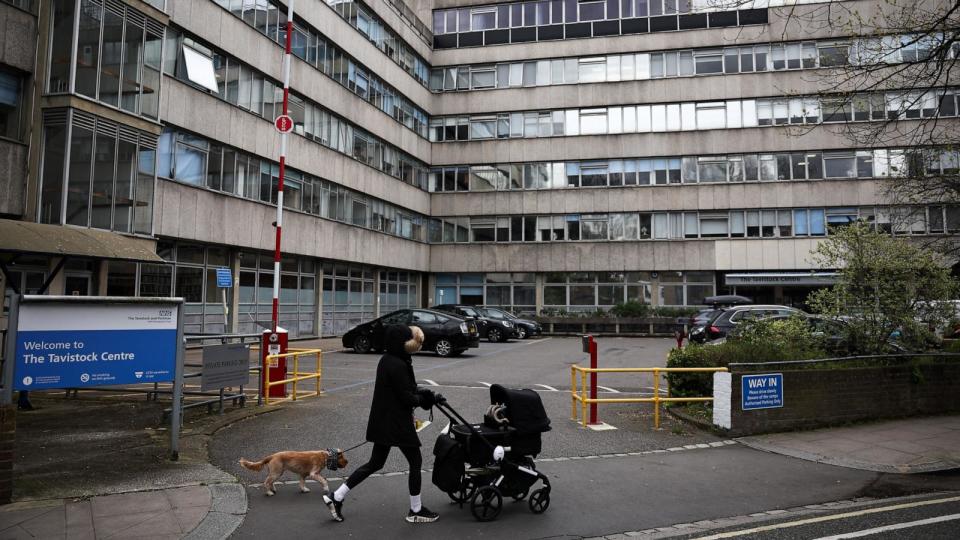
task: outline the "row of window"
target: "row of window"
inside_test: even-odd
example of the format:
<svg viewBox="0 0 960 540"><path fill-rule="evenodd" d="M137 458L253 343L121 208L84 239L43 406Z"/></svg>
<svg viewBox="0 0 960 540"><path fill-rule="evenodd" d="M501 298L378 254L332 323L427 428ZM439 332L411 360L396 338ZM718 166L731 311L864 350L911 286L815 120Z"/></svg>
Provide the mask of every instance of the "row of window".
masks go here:
<svg viewBox="0 0 960 540"><path fill-rule="evenodd" d="M168 35L169 40L164 68L165 72L209 90L228 102L269 120L282 113L283 85L231 58L213 53L201 44L170 29ZM388 143L333 114L317 103L291 92L289 96L288 113L294 123L294 132L347 155L391 176L422 189L427 189L427 168L425 164Z"/></svg>
<svg viewBox="0 0 960 540"><path fill-rule="evenodd" d="M46 89L50 93L75 93L89 97L104 104L153 119L159 114L161 53L164 31L163 25L121 2L96 0L55 0L52 6L49 74Z"/></svg>
<svg viewBox="0 0 960 540"><path fill-rule="evenodd" d="M901 91L876 94L860 94L833 98L821 97L771 98L557 110L478 114L469 116L432 117L430 121L430 141L437 142L493 139L498 138L525 138L746 128L758 126L831 123L857 121L956 117L958 112L957 90L952 89L925 92Z"/></svg>
<svg viewBox="0 0 960 540"><path fill-rule="evenodd" d="M564 23L697 13L718 12L731 9L764 9L771 7L822 2L824 0L736 0L732 1L702 0L534 0L521 2L474 6L461 8L433 10L433 34L458 33L517 27L542 26Z"/></svg>
<svg viewBox="0 0 960 540"><path fill-rule="evenodd" d="M941 32L930 36L907 35L844 41L827 40L706 49L680 50L646 53L549 59L506 63L435 68L431 71L430 90L440 92L640 80L676 77L808 69L849 65L872 65L880 62L891 63L925 61L949 42ZM960 57L960 43L952 43L950 51L943 51L948 58Z"/></svg>
<svg viewBox="0 0 960 540"><path fill-rule="evenodd" d="M683 0L538 0L525 2L433 11L434 49L466 47L538 41L583 38L629 34L738 26L767 23L767 9L742 9L748 7L739 1L727 7L733 10L691 13L690 2Z"/></svg>
<svg viewBox="0 0 960 540"><path fill-rule="evenodd" d="M264 202L276 203L279 178L279 164L185 132L166 129L158 141L157 176L181 182ZM317 177L286 167L284 183L284 207L413 240L424 241L422 229L423 216Z"/></svg>
<svg viewBox="0 0 960 540"><path fill-rule="evenodd" d="M925 175L960 175L960 152L948 149L889 149L789 152L775 153L670 157L559 162L546 162L440 167L431 170L429 188L431 192L472 192L614 186L638 186L676 184L857 178L914 177Z"/></svg>
<svg viewBox="0 0 960 540"><path fill-rule="evenodd" d="M875 224L878 230L900 234L954 234L960 231L960 206L931 206L927 207L797 208L786 209L672 212L657 212L485 217L433 218L428 225L428 242L436 243L599 241L623 241L713 238L760 238L825 236L830 228L847 225L860 220Z"/></svg>
<svg viewBox="0 0 960 540"><path fill-rule="evenodd" d="M426 61L415 52L413 48L409 45L365 4L357 0L326 0L327 4L344 19L361 33L379 49L418 81L422 85L426 86L429 72L429 66ZM423 27L419 20L410 12L408 19Z"/></svg>
<svg viewBox="0 0 960 540"><path fill-rule="evenodd" d="M40 193L40 222L83 226L129 233L152 234L156 151L156 137L74 109L45 109L43 124L44 133Z"/></svg>
<svg viewBox="0 0 960 540"><path fill-rule="evenodd" d="M358 96L376 107L422 137L427 138L427 113L370 70L346 54L342 49L320 34L311 33L308 38L302 36L295 25L295 32L291 47L294 54ZM226 81L228 89L232 83L235 93L238 79L241 86L249 81L252 72L255 87L259 80L267 78L261 73L252 69L236 58L228 55L191 36L187 37L180 29L169 28L167 32L167 54L164 67L166 73L174 73L172 63L177 61L181 43L187 43L193 48L212 58L215 69L216 84L202 85L232 102L236 103L236 93L232 98L224 95L223 88ZM277 9L268 10L265 2L261 5L246 4L247 11L256 10L273 14ZM282 89L282 84L271 81L274 86ZM244 106L244 95L240 95L241 106ZM282 34L286 29L279 29Z"/></svg>
<svg viewBox="0 0 960 540"><path fill-rule="evenodd" d="M327 0L333 10L349 22L406 71L422 84L426 85L429 67L424 60L413 53L412 49L368 10L363 10L363 17L359 16L355 0L339 2ZM213 0L219 5L280 45L285 46L286 40L287 6L276 0ZM318 49L324 45L331 46L318 30L304 21L299 16L295 16L291 46L294 55L316 66L319 55Z"/></svg>

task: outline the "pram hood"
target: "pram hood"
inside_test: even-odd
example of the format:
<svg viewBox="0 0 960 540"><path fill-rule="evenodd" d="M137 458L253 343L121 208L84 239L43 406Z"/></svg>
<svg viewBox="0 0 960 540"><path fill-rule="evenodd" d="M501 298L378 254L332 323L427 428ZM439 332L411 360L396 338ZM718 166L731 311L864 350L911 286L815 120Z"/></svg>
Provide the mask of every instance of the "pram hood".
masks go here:
<svg viewBox="0 0 960 540"><path fill-rule="evenodd" d="M498 384L493 384L490 388L490 398L491 404L502 404L506 406L505 414L511 425L520 434L542 433L551 430L550 421L543 406L541 398L536 391L528 389L510 389Z"/></svg>

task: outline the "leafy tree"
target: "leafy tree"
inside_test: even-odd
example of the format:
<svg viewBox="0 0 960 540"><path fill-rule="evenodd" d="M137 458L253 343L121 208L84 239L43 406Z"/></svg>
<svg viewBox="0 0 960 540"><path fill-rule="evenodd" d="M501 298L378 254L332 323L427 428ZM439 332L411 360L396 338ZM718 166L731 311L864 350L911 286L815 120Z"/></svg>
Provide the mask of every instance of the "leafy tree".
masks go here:
<svg viewBox="0 0 960 540"><path fill-rule="evenodd" d="M957 284L940 254L906 239L875 231L870 225L860 222L846 227L831 229L830 234L812 253L815 264L823 270L837 270L837 282L832 287L815 291L807 300L815 311L830 317L847 317L846 339L857 350L869 353L881 353L885 351L889 337L895 332L900 332L902 342L909 348L921 349L926 346L934 331L942 328L954 315L957 307L950 301L958 291Z"/></svg>

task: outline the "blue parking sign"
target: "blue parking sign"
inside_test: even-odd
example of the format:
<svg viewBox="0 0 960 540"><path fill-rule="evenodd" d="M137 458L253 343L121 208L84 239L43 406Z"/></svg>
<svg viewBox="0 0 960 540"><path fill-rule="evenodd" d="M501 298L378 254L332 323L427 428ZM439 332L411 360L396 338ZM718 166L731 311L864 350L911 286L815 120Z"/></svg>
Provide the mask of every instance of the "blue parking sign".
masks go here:
<svg viewBox="0 0 960 540"><path fill-rule="evenodd" d="M228 268L216 268L217 284L218 288L229 288L233 286L233 280L231 270Z"/></svg>
<svg viewBox="0 0 960 540"><path fill-rule="evenodd" d="M784 406L783 383L783 373L773 374L747 375L742 376L742 411L773 408L780 408Z"/></svg>

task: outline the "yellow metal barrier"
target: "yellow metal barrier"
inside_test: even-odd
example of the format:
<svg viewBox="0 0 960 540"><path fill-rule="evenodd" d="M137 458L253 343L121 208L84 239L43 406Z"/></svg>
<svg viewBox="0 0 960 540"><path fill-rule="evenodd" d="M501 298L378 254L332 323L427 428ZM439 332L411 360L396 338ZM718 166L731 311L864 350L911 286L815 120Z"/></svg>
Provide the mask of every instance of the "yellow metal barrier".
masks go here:
<svg viewBox="0 0 960 540"><path fill-rule="evenodd" d="M577 422L577 404L579 400L581 412L580 419L583 426L587 426L587 405L595 403L653 403L655 428L660 429L660 404L676 402L712 402L714 397L660 397L660 390L661 373L702 373L727 372L727 368L720 367L715 368L591 368L571 365L571 387L572 409L571 419ZM587 396L589 391L587 377L587 373L652 373L654 377L654 395L650 398L602 398L592 399ZM580 371L580 392L577 391L577 371ZM669 396L669 381L668 379L666 389Z"/></svg>
<svg viewBox="0 0 960 540"><path fill-rule="evenodd" d="M322 349L294 349L290 348L287 353L282 354L268 355L266 358L268 366L277 364L279 358L293 358L293 368L292 377L277 381L265 381L264 386L264 404L269 405L289 401L295 401L299 398L314 397L322 394L321 386L322 376ZM316 355L316 372L300 372L299 367L299 360L301 356ZM292 390L289 397L271 400L270 395L270 390L273 386L292 384ZM297 382L315 379L316 388L314 392L298 395Z"/></svg>

